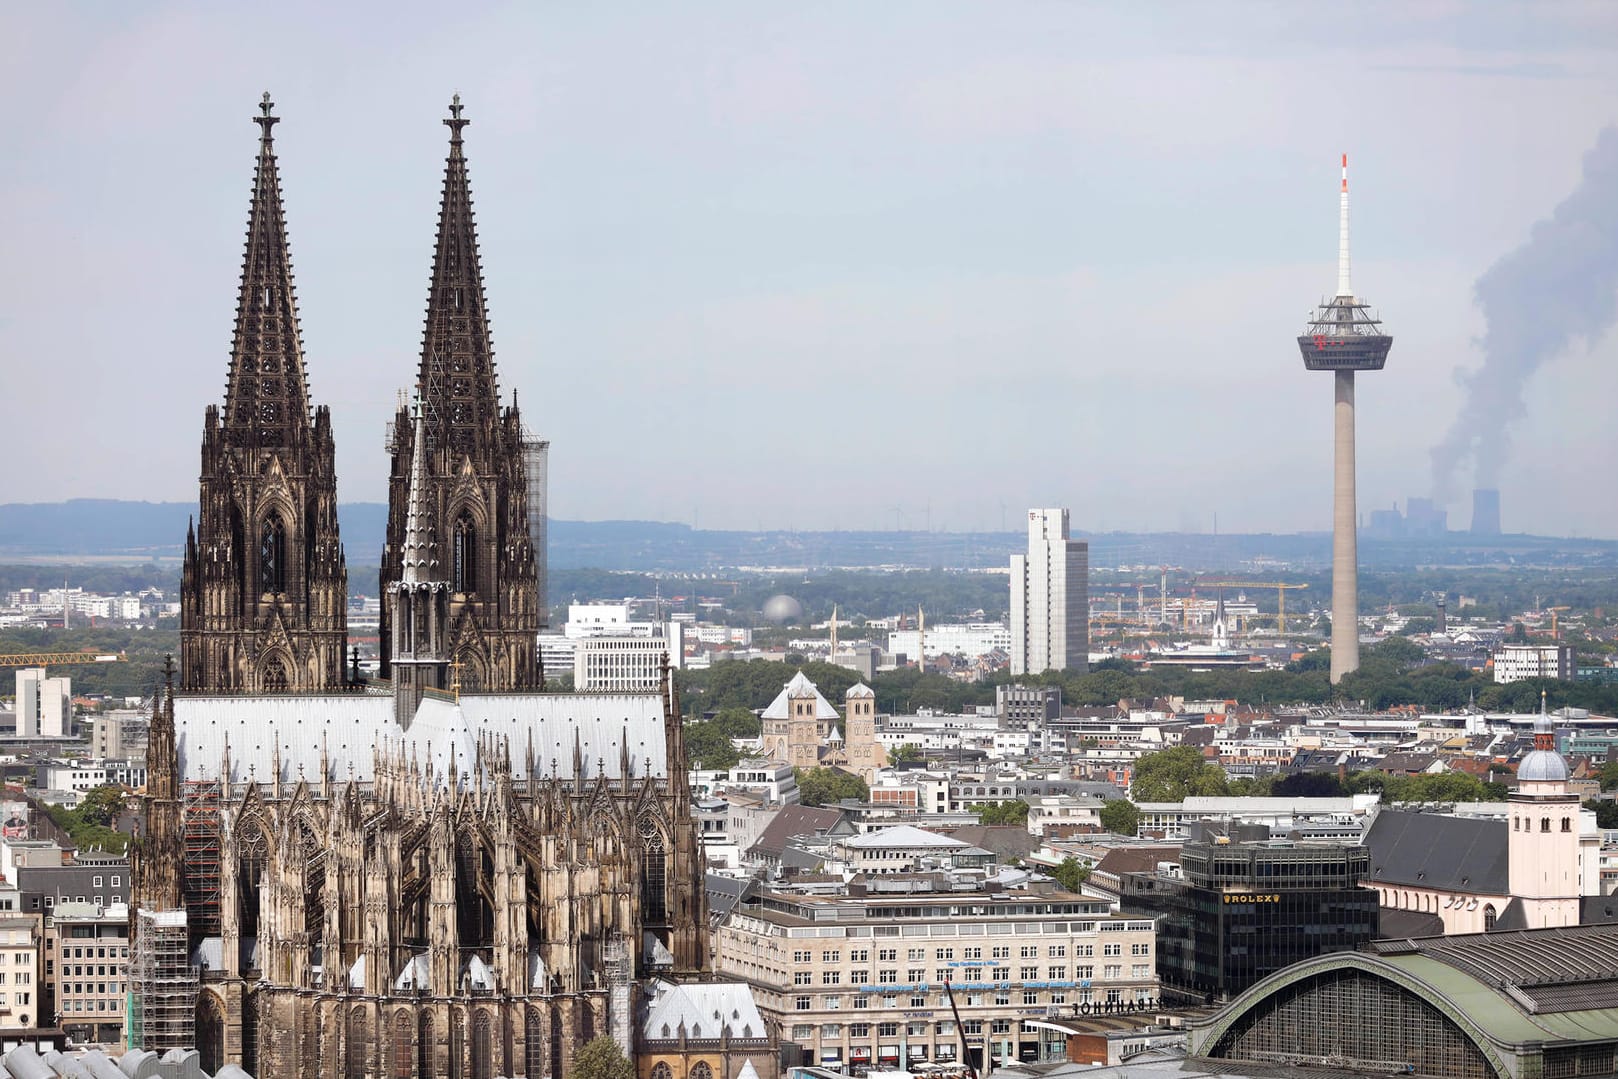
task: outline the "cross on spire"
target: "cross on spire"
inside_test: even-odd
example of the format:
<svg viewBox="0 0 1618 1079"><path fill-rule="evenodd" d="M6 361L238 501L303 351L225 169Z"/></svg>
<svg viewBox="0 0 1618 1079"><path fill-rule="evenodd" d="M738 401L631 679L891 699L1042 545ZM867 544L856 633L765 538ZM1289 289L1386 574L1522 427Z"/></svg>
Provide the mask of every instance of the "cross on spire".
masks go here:
<svg viewBox="0 0 1618 1079"><path fill-rule="evenodd" d="M452 146L459 146L462 142L461 130L472 121L462 118L461 114L463 107L458 92L453 95L449 109L451 117L444 119L443 123L451 128L452 133L451 142Z"/></svg>
<svg viewBox="0 0 1618 1079"><path fill-rule="evenodd" d="M280 121L272 112L274 105L269 92L265 91L262 96L260 107L261 115L254 118L254 122L261 126L261 140L266 143L273 141L272 127Z"/></svg>

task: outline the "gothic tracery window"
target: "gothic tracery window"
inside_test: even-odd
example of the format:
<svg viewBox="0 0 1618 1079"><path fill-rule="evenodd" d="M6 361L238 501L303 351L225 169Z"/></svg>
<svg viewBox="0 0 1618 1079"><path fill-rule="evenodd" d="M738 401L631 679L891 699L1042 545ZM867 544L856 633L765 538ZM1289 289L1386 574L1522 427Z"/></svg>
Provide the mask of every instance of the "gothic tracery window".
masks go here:
<svg viewBox="0 0 1618 1079"><path fill-rule="evenodd" d="M452 537L452 572L451 576L452 590L458 593L470 593L476 591L476 530L470 515L463 510L455 520Z"/></svg>
<svg viewBox="0 0 1618 1079"><path fill-rule="evenodd" d="M393 1067L393 1079L414 1079L415 1052L412 1042L412 1020L409 1011L401 1009L395 1016L393 1027L392 1049Z"/></svg>
<svg viewBox="0 0 1618 1079"><path fill-rule="evenodd" d="M289 685L286 670L279 658L271 658L264 664L260 680L263 691L273 693L286 691Z"/></svg>
<svg viewBox="0 0 1618 1079"><path fill-rule="evenodd" d="M420 1037L418 1041L418 1076L422 1079L435 1079L436 1073L434 1065L434 1025L431 1013L423 1012L420 1021Z"/></svg>
<svg viewBox="0 0 1618 1079"><path fill-rule="evenodd" d="M641 918L643 924L652 925L667 924L666 882L666 850L661 833L656 824L650 817L642 817L640 824L643 857L641 879Z"/></svg>
<svg viewBox="0 0 1618 1079"><path fill-rule="evenodd" d="M473 1023L471 1051L471 1079L492 1079L492 1035L490 1014L486 1011L479 1011L476 1016Z"/></svg>
<svg viewBox="0 0 1618 1079"><path fill-rule="evenodd" d="M244 940L258 937L261 883L268 858L268 842L261 825L255 821L243 826L238 843L237 882L239 935Z"/></svg>
<svg viewBox="0 0 1618 1079"><path fill-rule="evenodd" d="M713 1074L711 1066L704 1061L700 1061L689 1070L688 1079L713 1079Z"/></svg>
<svg viewBox="0 0 1618 1079"><path fill-rule="evenodd" d="M272 513L265 518L261 531L259 559L260 593L277 593L286 591L286 544L285 527L278 515Z"/></svg>

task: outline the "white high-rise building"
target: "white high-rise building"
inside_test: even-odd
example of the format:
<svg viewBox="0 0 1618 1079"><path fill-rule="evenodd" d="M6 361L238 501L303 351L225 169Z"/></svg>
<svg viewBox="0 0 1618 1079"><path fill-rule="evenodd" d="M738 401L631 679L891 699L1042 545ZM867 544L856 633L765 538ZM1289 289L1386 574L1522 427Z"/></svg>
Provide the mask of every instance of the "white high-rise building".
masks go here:
<svg viewBox="0 0 1618 1079"><path fill-rule="evenodd" d="M15 704L18 737L65 737L72 734L71 678L65 677L47 677L44 668L19 669L15 676L16 697Z"/></svg>
<svg viewBox="0 0 1618 1079"><path fill-rule="evenodd" d="M1067 509L1031 509L1028 513L1028 554L1012 556L1010 577L1011 673L1015 675L1037 674L1053 669L1086 672L1088 659L1088 544L1069 539L1069 515Z"/></svg>

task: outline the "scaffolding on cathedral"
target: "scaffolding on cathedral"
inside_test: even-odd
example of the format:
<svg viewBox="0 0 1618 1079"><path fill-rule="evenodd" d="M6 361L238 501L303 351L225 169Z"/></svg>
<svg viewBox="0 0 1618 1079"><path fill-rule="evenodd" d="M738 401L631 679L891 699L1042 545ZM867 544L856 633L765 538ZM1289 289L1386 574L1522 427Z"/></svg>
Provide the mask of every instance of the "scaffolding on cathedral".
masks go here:
<svg viewBox="0 0 1618 1079"><path fill-rule="evenodd" d="M188 782L184 784L184 804L183 827L185 856L184 905L190 916L192 927L199 937L219 936L221 932L220 905L220 783L216 780Z"/></svg>
<svg viewBox="0 0 1618 1079"><path fill-rule="evenodd" d="M186 910L151 911L143 908L137 912L137 931L130 962L131 980L126 1040L128 1048L162 1053L172 1049L188 1049L195 1045L195 1013L199 989L199 974L190 962Z"/></svg>
<svg viewBox="0 0 1618 1079"><path fill-rule="evenodd" d="M522 442L527 490L527 503L529 532L534 552L541 630L549 626L548 591L548 450L551 442L539 437L525 427L523 431Z"/></svg>

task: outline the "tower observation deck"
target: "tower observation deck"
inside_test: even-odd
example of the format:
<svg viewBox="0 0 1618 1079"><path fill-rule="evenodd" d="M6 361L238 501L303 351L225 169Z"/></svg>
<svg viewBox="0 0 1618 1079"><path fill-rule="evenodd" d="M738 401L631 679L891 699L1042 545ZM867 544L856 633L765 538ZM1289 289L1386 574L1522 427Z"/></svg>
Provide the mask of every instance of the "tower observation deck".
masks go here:
<svg viewBox="0 0 1618 1079"><path fill-rule="evenodd" d="M1332 630L1330 676L1333 684L1359 667L1357 580L1357 533L1354 375L1360 371L1380 371L1384 366L1393 341L1364 300L1354 294L1350 273L1347 155L1343 154L1340 196L1339 267L1336 296L1321 303L1297 341L1306 370L1335 373Z"/></svg>

